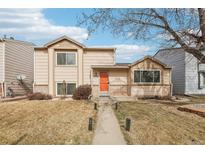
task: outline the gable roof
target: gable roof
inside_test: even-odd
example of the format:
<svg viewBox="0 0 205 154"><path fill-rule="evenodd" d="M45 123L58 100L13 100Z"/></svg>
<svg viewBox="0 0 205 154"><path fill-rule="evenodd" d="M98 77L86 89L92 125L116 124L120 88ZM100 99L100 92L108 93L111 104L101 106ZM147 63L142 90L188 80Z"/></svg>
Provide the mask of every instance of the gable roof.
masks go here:
<svg viewBox="0 0 205 154"><path fill-rule="evenodd" d="M183 48L179 47L175 47L177 48L166 48L160 49L155 53L153 57L155 57L158 53L162 51L173 50L183 50Z"/></svg>
<svg viewBox="0 0 205 154"><path fill-rule="evenodd" d="M91 65L91 68L96 69L128 69L129 67L130 66L116 65Z"/></svg>
<svg viewBox="0 0 205 154"><path fill-rule="evenodd" d="M115 51L116 49L117 48L113 48L109 47L111 48L107 47L87 47L83 49L86 51L94 51L98 50L103 51Z"/></svg>
<svg viewBox="0 0 205 154"><path fill-rule="evenodd" d="M159 64L165 68L171 69L171 67L163 63L157 59L151 56L145 56L145 57L140 59L136 61L129 65L132 66L133 66L147 59L149 59Z"/></svg>
<svg viewBox="0 0 205 154"><path fill-rule="evenodd" d="M85 45L82 44L69 37L64 35L65 36L60 37L45 44L44 47L47 47L45 48L49 47L49 46L54 44L63 40L66 40L71 42L75 44L80 47L85 48Z"/></svg>
<svg viewBox="0 0 205 154"><path fill-rule="evenodd" d="M132 64L130 63L116 63L116 65L121 66L128 66Z"/></svg>
<svg viewBox="0 0 205 154"><path fill-rule="evenodd" d="M12 42L21 43L31 46L35 47L36 45L35 44L31 42L18 40L14 39L6 38L0 38L0 42Z"/></svg>

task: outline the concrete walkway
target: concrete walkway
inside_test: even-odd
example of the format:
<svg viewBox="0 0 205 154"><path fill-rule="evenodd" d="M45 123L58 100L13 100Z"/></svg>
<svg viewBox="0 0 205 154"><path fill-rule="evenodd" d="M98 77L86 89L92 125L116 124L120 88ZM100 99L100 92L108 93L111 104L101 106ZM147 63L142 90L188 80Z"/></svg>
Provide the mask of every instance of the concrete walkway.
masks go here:
<svg viewBox="0 0 205 154"><path fill-rule="evenodd" d="M93 144L96 145L122 145L126 144L122 133L120 129L120 126L113 111L111 107L111 101L110 99L105 97L106 98L100 98L99 103L97 122L95 133L93 140Z"/></svg>

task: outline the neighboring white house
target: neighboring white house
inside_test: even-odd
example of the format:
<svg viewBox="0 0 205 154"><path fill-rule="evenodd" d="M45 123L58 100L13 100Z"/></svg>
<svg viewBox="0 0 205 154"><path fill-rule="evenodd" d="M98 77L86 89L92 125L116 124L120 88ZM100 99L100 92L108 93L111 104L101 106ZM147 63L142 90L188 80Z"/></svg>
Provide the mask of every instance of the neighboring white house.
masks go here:
<svg viewBox="0 0 205 154"><path fill-rule="evenodd" d="M168 49L163 49L158 51L154 56L155 58L172 67L172 76L173 90L173 94L205 94L205 64L200 64L198 60L193 56L182 49L180 48L172 48Z"/></svg>
<svg viewBox="0 0 205 154"><path fill-rule="evenodd" d="M27 90L32 90L33 76L33 53L34 49L33 48L34 44L27 42L15 40L12 38L8 39L4 38L6 39L0 39L0 98L8 96L11 92L12 90L14 95L24 95L29 91ZM21 77L25 78L22 83L16 78L19 78Z"/></svg>

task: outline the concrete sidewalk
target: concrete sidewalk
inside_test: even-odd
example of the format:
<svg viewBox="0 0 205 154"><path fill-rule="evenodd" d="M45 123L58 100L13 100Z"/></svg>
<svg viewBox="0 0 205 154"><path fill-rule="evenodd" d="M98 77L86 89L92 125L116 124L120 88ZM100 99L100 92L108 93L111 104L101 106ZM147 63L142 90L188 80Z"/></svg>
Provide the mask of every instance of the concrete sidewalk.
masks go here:
<svg viewBox="0 0 205 154"><path fill-rule="evenodd" d="M111 106L110 100L107 100L103 98L101 98L99 102L99 106L97 118L97 123L95 133L93 140L93 144L96 145L125 145L126 143L124 139L123 135L120 129L120 126L112 109Z"/></svg>

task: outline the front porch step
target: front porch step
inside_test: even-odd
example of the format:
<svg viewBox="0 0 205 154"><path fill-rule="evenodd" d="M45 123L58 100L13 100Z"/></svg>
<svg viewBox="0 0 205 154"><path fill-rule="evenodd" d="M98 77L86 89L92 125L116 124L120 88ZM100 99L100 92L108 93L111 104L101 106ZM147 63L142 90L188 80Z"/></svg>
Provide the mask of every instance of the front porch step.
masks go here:
<svg viewBox="0 0 205 154"><path fill-rule="evenodd" d="M99 99L99 105L106 104L112 104L112 99L108 96L100 96Z"/></svg>

